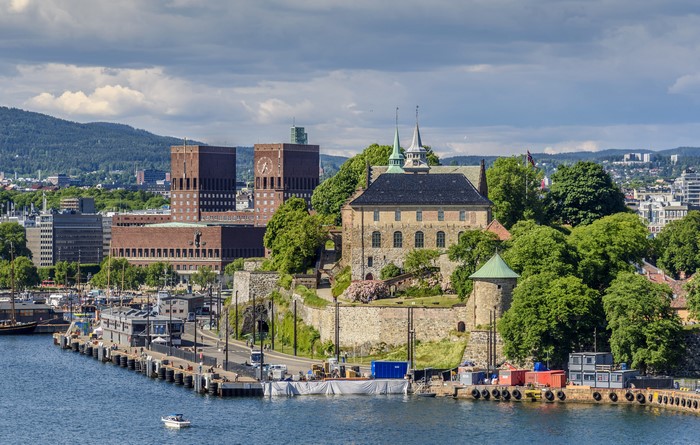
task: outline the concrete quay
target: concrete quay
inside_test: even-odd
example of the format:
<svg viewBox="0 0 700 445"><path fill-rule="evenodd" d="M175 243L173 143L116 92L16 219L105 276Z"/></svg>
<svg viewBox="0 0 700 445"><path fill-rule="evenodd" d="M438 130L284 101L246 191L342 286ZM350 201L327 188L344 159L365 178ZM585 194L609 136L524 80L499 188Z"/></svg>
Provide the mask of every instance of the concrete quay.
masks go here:
<svg viewBox="0 0 700 445"><path fill-rule="evenodd" d="M530 389L520 386L486 385L462 385L456 382L434 382L428 388L429 392L434 392L439 396L473 400L483 402L505 402L575 403L616 405L615 404L639 405L654 408L662 408L687 413L700 414L700 395L694 392L664 389L619 389L595 388L584 386L570 386L563 388L544 388Z"/></svg>
<svg viewBox="0 0 700 445"><path fill-rule="evenodd" d="M55 345L93 358L105 363L111 363L131 371L138 372L150 378L159 379L194 390L198 393L222 397L263 396L262 386L257 380L229 371L184 360L153 351L121 347L104 340L96 340L83 336L74 336L57 333L53 335Z"/></svg>

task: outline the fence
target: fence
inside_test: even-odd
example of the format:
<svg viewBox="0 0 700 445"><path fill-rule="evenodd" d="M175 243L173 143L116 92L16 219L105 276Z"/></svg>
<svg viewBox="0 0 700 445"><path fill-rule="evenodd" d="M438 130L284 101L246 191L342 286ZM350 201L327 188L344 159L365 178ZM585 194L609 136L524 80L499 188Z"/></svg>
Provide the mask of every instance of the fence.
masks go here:
<svg viewBox="0 0 700 445"><path fill-rule="evenodd" d="M217 367L217 358L198 353L199 357L198 357L192 352L177 348L172 348L170 351L168 346L155 343L151 343L151 349L153 351L195 363L201 363L206 366L213 367Z"/></svg>

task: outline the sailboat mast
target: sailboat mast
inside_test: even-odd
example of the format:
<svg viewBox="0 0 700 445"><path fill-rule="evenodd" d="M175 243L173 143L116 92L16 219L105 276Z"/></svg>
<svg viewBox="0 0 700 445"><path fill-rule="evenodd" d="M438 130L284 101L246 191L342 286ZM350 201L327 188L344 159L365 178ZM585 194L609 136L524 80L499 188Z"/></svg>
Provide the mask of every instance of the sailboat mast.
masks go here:
<svg viewBox="0 0 700 445"><path fill-rule="evenodd" d="M11 321L12 325L16 325L15 300L15 280L14 257L14 249L13 244L14 243L10 242L11 264Z"/></svg>

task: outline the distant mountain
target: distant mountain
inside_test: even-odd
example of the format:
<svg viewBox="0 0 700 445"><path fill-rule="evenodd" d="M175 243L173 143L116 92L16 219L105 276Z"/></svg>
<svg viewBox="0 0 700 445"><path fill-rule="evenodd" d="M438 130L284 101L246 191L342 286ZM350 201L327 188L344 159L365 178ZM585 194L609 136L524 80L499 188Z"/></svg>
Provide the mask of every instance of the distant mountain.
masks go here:
<svg viewBox="0 0 700 445"><path fill-rule="evenodd" d="M106 171L123 170L132 171L143 168L169 170L169 146L183 143L182 139L160 136L125 125L101 122L82 124L56 118L46 115L12 108L0 107L0 171L35 176L40 169L44 177L51 174L62 173L74 175L101 170Z"/></svg>

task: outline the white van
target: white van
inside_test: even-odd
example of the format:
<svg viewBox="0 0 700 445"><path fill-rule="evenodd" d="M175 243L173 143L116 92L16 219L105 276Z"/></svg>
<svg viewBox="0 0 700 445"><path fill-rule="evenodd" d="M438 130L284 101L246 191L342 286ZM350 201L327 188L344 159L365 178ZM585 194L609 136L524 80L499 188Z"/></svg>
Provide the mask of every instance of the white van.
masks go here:
<svg viewBox="0 0 700 445"><path fill-rule="evenodd" d="M283 364L270 364L268 374L269 379L274 380L280 380L284 379L287 373L287 366Z"/></svg>

